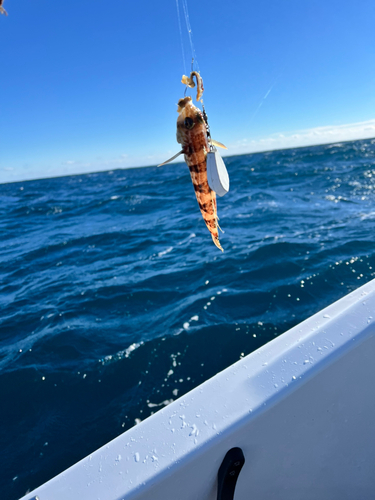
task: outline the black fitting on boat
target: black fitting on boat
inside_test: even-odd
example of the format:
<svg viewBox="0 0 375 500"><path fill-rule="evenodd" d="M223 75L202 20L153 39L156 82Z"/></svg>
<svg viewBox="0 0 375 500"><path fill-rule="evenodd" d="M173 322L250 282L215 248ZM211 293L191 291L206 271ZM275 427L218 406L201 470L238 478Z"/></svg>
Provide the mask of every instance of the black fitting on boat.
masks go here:
<svg viewBox="0 0 375 500"><path fill-rule="evenodd" d="M218 472L218 485L217 500L233 500L234 498L235 489L238 477L245 462L245 458L241 448L236 447L229 450L225 456Z"/></svg>

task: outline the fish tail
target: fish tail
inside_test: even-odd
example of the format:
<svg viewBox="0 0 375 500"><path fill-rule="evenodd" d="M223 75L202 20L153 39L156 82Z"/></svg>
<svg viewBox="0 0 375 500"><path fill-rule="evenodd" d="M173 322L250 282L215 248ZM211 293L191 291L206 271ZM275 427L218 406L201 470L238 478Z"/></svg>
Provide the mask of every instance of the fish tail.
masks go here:
<svg viewBox="0 0 375 500"><path fill-rule="evenodd" d="M218 223L219 217L218 219L217 213L217 209L216 196L212 190L211 190L210 194L211 194L212 203L214 214L214 218L216 227L216 231L214 232L209 228L214 244L223 252L225 251L224 250L221 246L219 239L219 234L218 229L219 229L223 232Z"/></svg>
<svg viewBox="0 0 375 500"><path fill-rule="evenodd" d="M211 234L213 241L217 248L219 248L223 253L224 251L224 250L221 245L218 237L211 233Z"/></svg>
<svg viewBox="0 0 375 500"><path fill-rule="evenodd" d="M219 242L218 223L216 199L215 194L208 185L206 167L206 163L205 161L198 164L190 164L189 167L195 192L202 216L206 225L212 236L214 244L222 251L224 251Z"/></svg>

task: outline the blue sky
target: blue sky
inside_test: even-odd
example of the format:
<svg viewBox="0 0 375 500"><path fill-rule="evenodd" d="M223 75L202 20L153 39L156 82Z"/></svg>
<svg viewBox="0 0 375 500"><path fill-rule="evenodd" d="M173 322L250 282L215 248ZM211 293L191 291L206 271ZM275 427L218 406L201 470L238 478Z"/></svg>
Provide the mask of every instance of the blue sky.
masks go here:
<svg viewBox="0 0 375 500"><path fill-rule="evenodd" d="M175 154L179 148L175 140L176 104L185 88L180 82L184 69L176 4L176 0L132 2L128 0L63 2L47 0L3 0L9 17L0 16L0 182L155 164ZM227 145L229 154L370 137L375 137L375 0L344 1L330 0L270 0L266 2L187 0L197 61L205 84L204 100L213 137ZM190 69L191 49L182 11L181 20L186 69Z"/></svg>

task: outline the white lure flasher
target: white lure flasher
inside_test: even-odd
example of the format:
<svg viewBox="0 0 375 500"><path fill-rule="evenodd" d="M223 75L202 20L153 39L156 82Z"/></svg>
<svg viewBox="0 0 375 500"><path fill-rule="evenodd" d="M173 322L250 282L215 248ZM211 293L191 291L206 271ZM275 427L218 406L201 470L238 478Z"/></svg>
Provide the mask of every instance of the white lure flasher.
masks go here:
<svg viewBox="0 0 375 500"><path fill-rule="evenodd" d="M207 177L208 183L210 187L217 195L221 197L225 195L229 190L229 176L225 165L223 160L220 155L216 150L214 150L207 153Z"/></svg>

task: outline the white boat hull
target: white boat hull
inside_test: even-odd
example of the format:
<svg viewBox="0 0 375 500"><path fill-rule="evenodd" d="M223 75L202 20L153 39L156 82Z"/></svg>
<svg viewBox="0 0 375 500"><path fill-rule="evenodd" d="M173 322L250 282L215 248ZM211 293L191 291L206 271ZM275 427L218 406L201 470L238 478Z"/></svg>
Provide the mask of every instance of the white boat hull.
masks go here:
<svg viewBox="0 0 375 500"><path fill-rule="evenodd" d="M224 456L230 448L241 447L246 460L237 483L234 500L264 499L281 500L332 500L374 499L375 492L375 281L372 281L265 345L128 431L52 480L23 498L27 500L37 497L41 500L120 500L216 500L217 473Z"/></svg>

